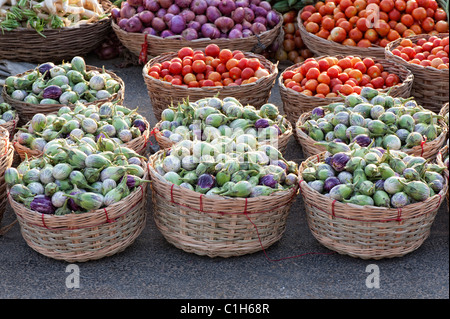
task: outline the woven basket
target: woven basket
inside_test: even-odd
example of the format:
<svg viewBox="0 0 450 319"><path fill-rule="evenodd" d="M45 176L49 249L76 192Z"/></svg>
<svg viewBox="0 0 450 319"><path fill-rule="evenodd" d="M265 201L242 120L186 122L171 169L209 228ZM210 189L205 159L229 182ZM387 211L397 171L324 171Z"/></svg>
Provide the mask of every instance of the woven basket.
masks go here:
<svg viewBox="0 0 450 319"><path fill-rule="evenodd" d="M8 131L10 140L12 140L13 137L15 133L15 130L19 122L19 116L17 112L15 117L14 120L9 121L4 124L1 124L0 127L5 129Z"/></svg>
<svg viewBox="0 0 450 319"><path fill-rule="evenodd" d="M186 88L179 85L174 85L149 76L148 71L153 64L169 60L177 56L177 53L171 52L160 55L150 60L143 68L143 75L156 119L161 121L161 112L172 104L176 105L188 97L190 101L194 102L204 98L217 96L220 98L229 97L233 97L239 100L241 104L245 105L249 104L257 108L268 102L269 99L278 74L278 67L262 56L254 53L244 52L244 55L248 58L258 58L263 66L269 71L269 75L261 78L255 82L243 85L237 86L190 88Z"/></svg>
<svg viewBox="0 0 450 319"><path fill-rule="evenodd" d="M11 144L9 140L9 134L7 130L0 126L0 227L3 217L6 207L7 202L6 191L6 185L4 177L4 174L7 168L12 166L14 155L14 149ZM1 227L0 228L0 235L4 234L5 229Z"/></svg>
<svg viewBox="0 0 450 319"><path fill-rule="evenodd" d="M422 157L426 159L435 159L439 151L443 146L446 143L448 128L444 121L440 119L439 123L442 129L441 134L437 138L432 141L427 142L420 146L416 146L410 149L402 149L402 151L406 153L414 156L418 156ZM315 145L316 141L309 136L300 126L304 124L310 118L311 112L307 112L302 114L296 124L295 129L295 137L298 142L301 146L306 158L326 151L325 146Z"/></svg>
<svg viewBox="0 0 450 319"><path fill-rule="evenodd" d="M283 79L283 75L285 72L293 70L301 66L304 62L289 66L280 75L278 79L278 84L283 104L284 111L289 121L294 125L298 120L302 113L310 111L316 107L344 101L343 97L325 98L306 95L288 88L284 84ZM379 90L382 92L386 92L390 89L390 96L395 97L402 97L406 98L410 97L410 93L414 77L410 71L407 68L382 58L373 58L374 62L383 65L383 69L400 77L401 83L390 88ZM341 55L337 55L336 58L340 59L346 57ZM314 58L318 61L325 56Z"/></svg>
<svg viewBox="0 0 450 319"><path fill-rule="evenodd" d="M300 16L303 11L299 11L297 19L298 28L301 36L305 44L309 50L313 52L317 56L324 56L347 55L357 55L367 57L378 58L382 59L385 57L384 52L384 48L380 46L374 45L368 48L353 46L346 45L325 39L315 35L307 31Z"/></svg>
<svg viewBox="0 0 450 319"><path fill-rule="evenodd" d="M150 124L145 120L147 126L147 130L142 133L142 135L128 142L123 144L124 147L127 147L133 150L137 153L141 155L145 156L147 151L147 146L150 135ZM43 152L38 150L32 150L26 146L19 143L18 140L18 133L16 133L12 140L13 145L16 152L20 157L22 161L27 157L29 159L33 157L38 157L42 156Z"/></svg>
<svg viewBox="0 0 450 319"><path fill-rule="evenodd" d="M139 187L124 199L108 207L80 214L71 214L59 216L38 213L27 208L22 204L18 203L8 196L9 202L18 220L23 238L30 247L41 254L54 259L70 262L83 262L94 260L113 255L124 250L133 243L145 227L146 223L146 202L147 184ZM148 179L148 172L145 168L144 179Z"/></svg>
<svg viewBox="0 0 450 319"><path fill-rule="evenodd" d="M154 170L154 163L164 152L159 151L149 158L149 170L152 182L152 196L156 226L168 242L181 250L199 255L224 258L249 254L263 250L280 240L284 232L291 205L298 191L298 186L287 191L275 193L270 196L255 198L232 198L217 196L208 196L171 184Z"/></svg>
<svg viewBox="0 0 450 319"><path fill-rule="evenodd" d="M436 161L438 165L445 167L446 167L444 163L445 157L448 156L448 144L441 149L436 157ZM449 178L449 175L448 166L447 169L444 173L444 175L448 182ZM447 205L449 205L449 191L447 191L446 195Z"/></svg>
<svg viewBox="0 0 450 319"><path fill-rule="evenodd" d="M163 135L161 131L159 130L161 121L157 123L152 131L152 135L154 135L157 143L161 149L171 148L175 143L171 140ZM286 151L286 148L291 136L293 135L293 131L291 123L288 121L286 121L286 125L288 126L287 130L281 135L278 138L276 147L283 153ZM270 141L264 142L260 143L262 144L270 143Z"/></svg>
<svg viewBox="0 0 450 319"><path fill-rule="evenodd" d="M111 31L111 15L109 14L112 7L112 3L106 0L102 0L101 3L108 16L96 22L81 24L76 27L44 30L42 33L45 37L39 34L34 29L20 28L10 31L0 32L0 59L4 59L12 61L20 61L34 63L44 63L50 61L57 63L65 60L69 60L75 56L84 56L99 46L106 38Z"/></svg>
<svg viewBox="0 0 450 319"><path fill-rule="evenodd" d="M31 120L33 116L37 113L47 114L56 112L64 105L60 104L34 104L28 103L14 99L8 95L7 91L6 86L3 86L2 96L6 103L10 104L17 112L19 115L20 121L19 125L22 125L27 122ZM107 102L113 102L122 103L124 99L125 91L125 84L121 78L111 71L105 70L110 76L120 84L120 88L118 92L110 96L109 98L97 100L89 103L85 103L85 105L97 104L101 104ZM91 66L86 66L87 71L94 71L103 72L102 68ZM29 70L16 76L20 77L34 70Z"/></svg>
<svg viewBox="0 0 450 319"><path fill-rule="evenodd" d="M267 49L275 40L282 30L283 20L280 13L280 22L273 28L260 34L245 38L233 39L222 38L213 40L204 38L191 41L186 40L180 36L176 36L168 38L162 38L158 36L151 35L147 35L140 33L133 33L122 30L114 21L111 22L112 28L120 41L127 49L135 55L139 56L145 43L147 42L147 55L149 58L158 56L170 52L175 52L184 47L190 47L194 49L203 49L210 44L216 44L220 47L232 50L240 50L246 52L261 53Z"/></svg>
<svg viewBox="0 0 450 319"><path fill-rule="evenodd" d="M324 246L341 254L364 259L377 259L401 257L419 248L428 237L430 233L430 229L449 185L446 182L443 190L438 194L422 202L412 204L399 209L393 209L371 206L361 206L334 201L330 198L321 194L309 187L305 181L301 181L300 188L306 211L307 222L313 236ZM322 162L325 157L325 153L310 157L300 165L300 179L303 170L307 167L308 163L315 163Z"/></svg>
<svg viewBox="0 0 450 319"><path fill-rule="evenodd" d="M449 100L449 69L441 70L431 67L425 67L410 63L392 53L392 52L400 43L402 39L399 39L388 44L385 50L386 59L400 66L405 67L411 71L414 76L414 80L411 90L411 95L414 96L417 101L425 107L438 114L443 104L447 103ZM414 43L423 38L428 39L431 35L416 35L418 36L408 37ZM439 34L438 37L444 37L450 35L447 33L445 34Z"/></svg>

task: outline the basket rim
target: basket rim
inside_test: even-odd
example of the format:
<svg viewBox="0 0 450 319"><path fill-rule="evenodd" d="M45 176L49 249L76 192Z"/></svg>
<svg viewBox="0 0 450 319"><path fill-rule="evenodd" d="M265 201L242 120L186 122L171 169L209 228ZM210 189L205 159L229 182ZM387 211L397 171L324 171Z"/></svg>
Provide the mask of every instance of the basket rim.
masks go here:
<svg viewBox="0 0 450 319"><path fill-rule="evenodd" d="M119 82L120 86L119 91L115 93L108 98L93 101L93 102L84 103L85 105L98 104L105 103L111 101L119 100L123 99L125 88L125 84L123 80L115 73L111 71L105 69L105 72L109 74L113 79ZM59 108L65 106L72 106L76 104L64 105L66 104L33 104L13 99L7 92L6 85L4 85L2 90L2 94L5 100L12 101L7 103L11 104L17 110L15 111L21 113L15 106L19 105L30 108L35 108L40 106L45 107L50 107ZM90 65L86 65L86 69L90 71L102 71L102 68ZM31 69L24 72L15 75L13 76L19 77L23 76L29 73L34 71L36 69Z"/></svg>
<svg viewBox="0 0 450 319"><path fill-rule="evenodd" d="M302 113L296 122L295 129L295 133L298 140L305 140L309 142L316 142L302 130L299 126L305 123L309 118L311 114L311 111ZM415 151L424 149L432 143L438 141L442 139L446 136L448 131L448 127L443 120L439 120L440 126L442 130L441 134L435 139L431 141L425 141L423 148L419 145L412 148L407 148L409 149L403 148L399 150L406 153L416 152ZM430 145L433 147L436 145Z"/></svg>
<svg viewBox="0 0 450 319"><path fill-rule="evenodd" d="M413 42L423 38L427 39L433 36L441 37L448 37L450 33L440 33L436 35L421 34L404 38L400 38L389 43L385 48L385 54L387 59L395 60L395 62L405 66L415 72L420 71L418 72L425 70L435 75L439 75L446 74L447 77L449 73L449 69L444 69L440 70L436 68L429 66L424 66L410 63L402 58L395 55L391 52L398 46L399 46L401 41L405 39L411 39Z"/></svg>
<svg viewBox="0 0 450 319"><path fill-rule="evenodd" d="M300 185L301 192L303 195L305 190L312 192L317 196L316 200L323 203L327 203L330 208L332 207L341 214L329 214L335 217L345 220L358 221L366 223L369 222L384 222L406 220L410 218L413 218L418 215L429 213L430 212L422 212L422 207L437 201L438 204L436 209L439 209L448 190L448 180L444 179L445 183L443 189L438 193L424 201L411 204L405 206L400 209L396 208L390 208L367 205L363 206L350 203L346 203L331 199L313 189L301 178L303 169L310 161L318 160L321 156L322 158L328 152L323 152L319 154L311 156L304 161L299 167ZM385 218L381 218L380 220L368 219L352 218L352 208L357 208L360 212L363 207L365 212L376 213Z"/></svg>
<svg viewBox="0 0 450 319"><path fill-rule="evenodd" d="M203 206L206 198L208 200L215 203L235 201L237 206L244 208L246 208L248 204L252 204L269 200L275 200L278 198L289 198L289 201L294 200L298 191L298 184L285 190L273 193L267 196L251 197L245 198L221 196L222 195L206 196L198 192L193 191L189 189L183 188L175 184L171 183L158 173L154 168L154 162L163 154L165 150L160 150L152 155L151 155L147 163L150 177L151 175L152 185L152 192L158 193L153 185L156 181L164 184L170 186L172 191L176 191L184 194L187 196L199 199L199 201L203 200ZM262 212L256 212L246 211L243 209L241 213L223 212L209 212L205 210L201 211L205 213L218 213L227 215L240 214L253 214L264 213ZM197 210L195 207L188 207L188 209ZM269 202L266 206L270 206Z"/></svg>
<svg viewBox="0 0 450 319"><path fill-rule="evenodd" d="M232 92L236 90L234 85L230 87L224 86L198 87L184 87L180 85L175 85L169 82L166 82L159 79L156 79L148 75L148 71L151 65L164 58L172 57L177 55L177 53L173 51L162 54L151 59L145 64L142 70L142 74L145 81L151 81L156 85L160 85L173 88L177 90L183 90L187 92L194 92L198 93L207 92ZM278 67L279 60L275 64L270 61L263 56L259 54L250 52L242 52L246 55L253 55L260 60L262 64L266 64L270 67L269 71L269 75L260 78L256 81L251 83L242 84L237 87L241 88L250 88L259 85L261 82L271 78L276 78L279 72Z"/></svg>
<svg viewBox="0 0 450 319"><path fill-rule="evenodd" d="M253 35L249 37L245 38L232 39L226 38L215 39L207 38L201 38L193 40L186 40L180 35L176 35L165 38L159 36L141 33L128 32L120 28L113 18L111 21L111 25L115 32L119 32L127 36L137 37L145 38L145 36L150 39L162 40L166 39L171 40L182 41L188 43L193 43L205 41L222 42L226 43L232 41L238 40L243 42L252 39L258 39L265 36L282 27L283 23L282 14L276 11L280 18L280 22L272 28L265 31L257 35Z"/></svg>

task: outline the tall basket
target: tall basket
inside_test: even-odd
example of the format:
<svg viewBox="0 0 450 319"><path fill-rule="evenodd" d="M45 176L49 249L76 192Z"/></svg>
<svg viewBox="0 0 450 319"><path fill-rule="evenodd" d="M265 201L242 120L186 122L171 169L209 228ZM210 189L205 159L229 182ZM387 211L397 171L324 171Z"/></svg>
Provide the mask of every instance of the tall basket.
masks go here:
<svg viewBox="0 0 450 319"><path fill-rule="evenodd" d="M12 145L9 140L9 134L7 130L0 126L0 235L4 234L8 230L10 225L3 227L1 223L6 210L7 198L7 187L4 174L7 169L12 166L13 161L14 157L14 149Z"/></svg>

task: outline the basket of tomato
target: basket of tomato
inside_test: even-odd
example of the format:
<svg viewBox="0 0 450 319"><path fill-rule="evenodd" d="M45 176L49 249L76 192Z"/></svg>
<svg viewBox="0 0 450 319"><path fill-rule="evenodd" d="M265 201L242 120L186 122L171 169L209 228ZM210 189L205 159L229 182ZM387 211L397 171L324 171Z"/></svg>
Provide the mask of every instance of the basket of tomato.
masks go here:
<svg viewBox="0 0 450 319"><path fill-rule="evenodd" d="M414 77L407 68L383 59L348 55L350 56L325 56L307 59L302 63L296 64L284 70L280 75L278 81L285 114L288 119L294 126L301 114L311 111L316 107L326 105L331 103L344 101L344 97L354 93L360 94L363 87L371 87L383 92L389 92L392 97L409 97Z"/></svg>
<svg viewBox="0 0 450 319"><path fill-rule="evenodd" d="M384 58L384 48L391 42L400 38L422 34L448 33L448 26L447 15L444 9L439 7L437 0L334 0L324 2L320 1L313 5L305 6L298 16L299 29L303 39L309 49L317 55L334 55L338 54L351 55L357 55Z"/></svg>
<svg viewBox="0 0 450 319"><path fill-rule="evenodd" d="M195 50L189 47L182 48L177 52L170 52L151 59L143 68L143 75L155 116L159 121L161 117L161 112L169 106L178 104L187 99L193 102L208 97L233 97L237 99L244 105L250 104L257 108L267 103L278 73L278 67L261 55L237 50L221 49L217 44L210 44L203 50Z"/></svg>

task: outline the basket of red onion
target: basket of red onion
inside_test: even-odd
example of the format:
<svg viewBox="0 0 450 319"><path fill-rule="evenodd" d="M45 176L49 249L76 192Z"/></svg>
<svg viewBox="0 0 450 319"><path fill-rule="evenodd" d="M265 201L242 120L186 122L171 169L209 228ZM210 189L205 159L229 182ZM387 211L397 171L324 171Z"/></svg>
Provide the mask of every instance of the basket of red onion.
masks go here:
<svg viewBox="0 0 450 319"><path fill-rule="evenodd" d="M120 8L113 8L111 12L113 17L112 28L123 45L135 55L140 55L141 51L151 57L157 56L167 52L176 51L183 47L189 46L195 49L201 49L212 43L233 50L240 50L248 52L260 53L270 46L281 32L283 21L281 14L274 10L268 1L254 0L132 0L123 1Z"/></svg>

